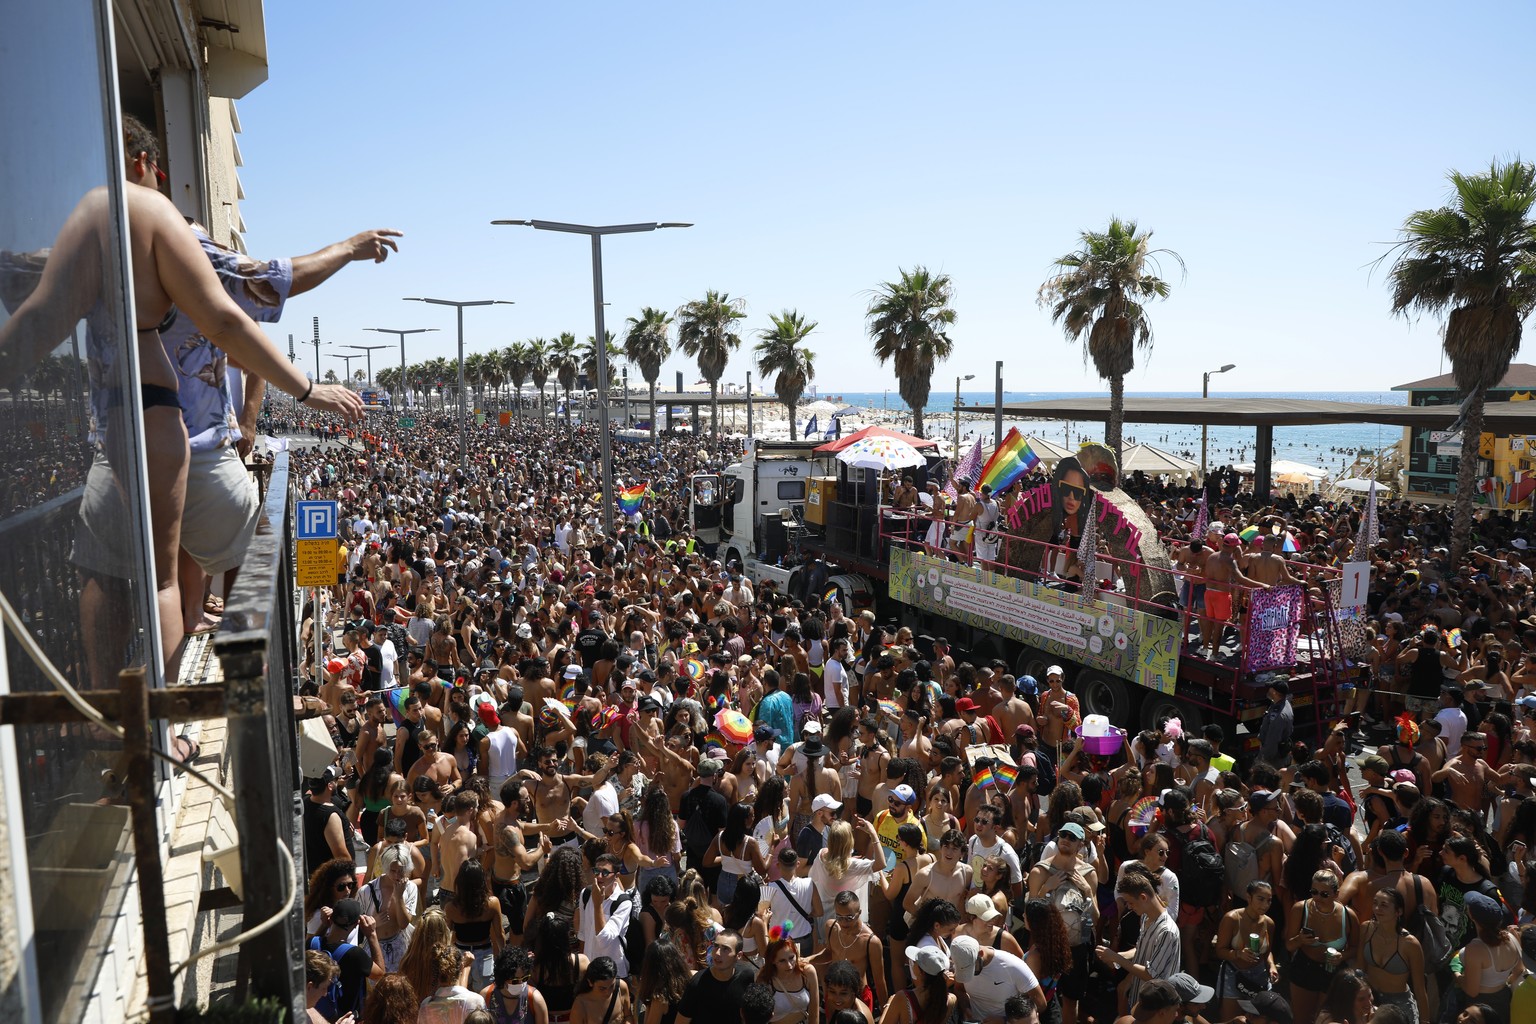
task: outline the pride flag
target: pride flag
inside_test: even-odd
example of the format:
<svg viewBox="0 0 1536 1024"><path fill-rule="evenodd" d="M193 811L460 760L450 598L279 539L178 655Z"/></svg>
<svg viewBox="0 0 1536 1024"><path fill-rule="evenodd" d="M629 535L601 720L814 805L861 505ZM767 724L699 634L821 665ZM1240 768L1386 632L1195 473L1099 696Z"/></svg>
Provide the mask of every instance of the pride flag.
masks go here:
<svg viewBox="0 0 1536 1024"><path fill-rule="evenodd" d="M997 784L997 780L991 767L984 767L974 774L972 782L973 787L977 789L983 789Z"/></svg>
<svg viewBox="0 0 1536 1024"><path fill-rule="evenodd" d="M621 511L626 515L633 515L639 512L643 503L648 487L648 480L627 488L621 489L618 494L618 503Z"/></svg>
<svg viewBox="0 0 1536 1024"><path fill-rule="evenodd" d="M1002 492L1038 465L1040 460L1016 428L1011 428L985 465L976 486L988 485L994 495Z"/></svg>

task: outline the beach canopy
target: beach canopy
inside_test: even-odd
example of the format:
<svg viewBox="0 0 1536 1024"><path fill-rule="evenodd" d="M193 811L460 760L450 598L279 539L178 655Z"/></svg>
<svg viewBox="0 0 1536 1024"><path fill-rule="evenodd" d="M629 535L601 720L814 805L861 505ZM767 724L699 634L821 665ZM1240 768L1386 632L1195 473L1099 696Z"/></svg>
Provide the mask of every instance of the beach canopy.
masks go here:
<svg viewBox="0 0 1536 1024"><path fill-rule="evenodd" d="M902 441L916 449L937 448L937 441L920 438L876 425L872 425L817 447L813 451L818 454L835 454L852 444L869 437L884 437Z"/></svg>
<svg viewBox="0 0 1536 1024"><path fill-rule="evenodd" d="M1283 474L1298 473L1314 478L1322 478L1328 476L1328 471L1321 468L1304 464L1290 460L1275 460L1271 463L1270 472L1276 478ZM1234 464L1233 469L1240 474L1251 475L1255 472L1255 464L1251 462Z"/></svg>
<svg viewBox="0 0 1536 1024"><path fill-rule="evenodd" d="M837 453L837 460L850 466L883 470L890 470L920 466L926 461L924 457L914 446L895 438L873 436L860 439Z"/></svg>
<svg viewBox="0 0 1536 1024"><path fill-rule="evenodd" d="M1189 473L1198 470L1198 464L1148 444L1136 444L1124 450L1121 462L1121 470L1122 474L1138 471L1149 474L1158 474Z"/></svg>
<svg viewBox="0 0 1536 1024"><path fill-rule="evenodd" d="M1063 447L1037 435L1030 435L1025 438L1032 449L1040 458L1042 462L1053 465L1062 459L1073 455L1074 453Z"/></svg>
<svg viewBox="0 0 1536 1024"><path fill-rule="evenodd" d="M1364 494L1369 492L1372 481L1364 478L1351 477L1337 481L1332 486L1338 489ZM1389 495L1393 493L1393 487L1376 481L1376 488L1379 494L1385 494Z"/></svg>
<svg viewBox="0 0 1536 1024"><path fill-rule="evenodd" d="M798 415L802 417L819 416L828 416L836 414L838 407L829 401L823 399L805 403L799 404L796 410Z"/></svg>
<svg viewBox="0 0 1536 1024"><path fill-rule="evenodd" d="M1304 473L1294 472L1280 474L1274 479L1278 483L1288 485L1298 485L1309 486L1316 482L1316 478Z"/></svg>

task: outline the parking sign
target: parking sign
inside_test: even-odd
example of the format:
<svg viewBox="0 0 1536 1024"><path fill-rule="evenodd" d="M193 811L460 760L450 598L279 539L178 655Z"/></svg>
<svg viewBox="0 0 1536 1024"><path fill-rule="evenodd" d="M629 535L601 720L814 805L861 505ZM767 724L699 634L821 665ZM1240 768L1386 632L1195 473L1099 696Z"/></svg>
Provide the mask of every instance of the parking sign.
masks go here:
<svg viewBox="0 0 1536 1024"><path fill-rule="evenodd" d="M300 540L332 540L338 537L338 501L297 501L296 518L296 538Z"/></svg>

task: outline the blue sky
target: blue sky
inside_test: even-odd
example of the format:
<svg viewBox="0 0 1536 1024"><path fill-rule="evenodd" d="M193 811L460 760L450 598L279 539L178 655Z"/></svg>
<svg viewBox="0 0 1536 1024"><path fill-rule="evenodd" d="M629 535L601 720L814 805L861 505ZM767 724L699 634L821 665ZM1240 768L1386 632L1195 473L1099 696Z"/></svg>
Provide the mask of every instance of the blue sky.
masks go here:
<svg viewBox="0 0 1536 1024"><path fill-rule="evenodd" d="M453 352L453 310L399 301L406 295L515 299L517 306L465 311L467 352L566 331L592 334L590 252L584 238L489 225L492 218L529 217L590 223L684 220L695 228L614 238L603 247L610 330L645 304L671 309L713 287L748 300L747 341L725 373L742 381L752 337L773 312L792 306L821 325L811 339L822 393L892 388L894 376L871 356L862 316L873 286L918 263L954 278L956 354L934 374L935 393L966 372L988 382L999 358L1009 390L1085 390L1100 384L1034 300L1053 260L1113 215L1135 219L1187 262L1187 277L1170 261L1173 295L1152 310L1157 346L1127 381L1130 390L1197 390L1201 370L1232 361L1231 391L1380 389L1440 371L1439 325L1392 320L1381 270L1370 271L1409 211L1445 201L1445 172L1532 150L1526 73L1536 9L1522 4L1177 5L970 3L461 4L267 4L271 80L240 102L249 248L257 255L298 254L371 226L404 230L402 251L383 266L357 265L293 304L273 335L308 340L312 315L333 344L390 342L362 327L442 327L408 349L412 361Z"/></svg>

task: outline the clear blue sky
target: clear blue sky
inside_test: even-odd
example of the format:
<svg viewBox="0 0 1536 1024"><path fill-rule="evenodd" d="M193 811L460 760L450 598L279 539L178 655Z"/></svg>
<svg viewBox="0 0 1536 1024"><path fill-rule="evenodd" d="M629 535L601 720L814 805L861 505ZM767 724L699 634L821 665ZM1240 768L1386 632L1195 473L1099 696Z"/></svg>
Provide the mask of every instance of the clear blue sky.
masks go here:
<svg viewBox="0 0 1536 1024"><path fill-rule="evenodd" d="M401 252L384 266L358 265L292 305L274 335L308 340L313 314L330 343L389 342L360 328L441 326L411 348L411 360L452 353L453 310L399 301L403 295L515 299L518 305L465 312L468 352L569 329L583 339L593 332L589 251L583 238L489 225L492 218L527 217L595 223L683 219L695 228L610 239L604 250L610 330L645 304L671 309L713 287L748 300L747 338L726 377L744 378L751 335L787 306L816 321L817 381L824 393L883 390L894 377L871 356L862 318L871 287L918 263L953 276L956 354L934 374L938 394L967 372L984 386L1001 358L1008 390L1086 390L1100 385L1034 300L1053 260L1113 214L1136 219L1187 261L1187 278L1170 262L1173 296L1152 310L1157 346L1128 380L1130 390L1196 390L1202 368L1239 363L1222 381L1231 390L1382 389L1440 371L1439 325L1392 320L1381 270L1370 271L1408 212L1444 201L1447 168L1473 169L1532 146L1528 78L1536 9L1524 4L1367 3L1263 7L1242 4L566 3L457 2L450 4L267 4L271 80L240 102L249 248L257 255L297 254L371 226L405 231Z"/></svg>

